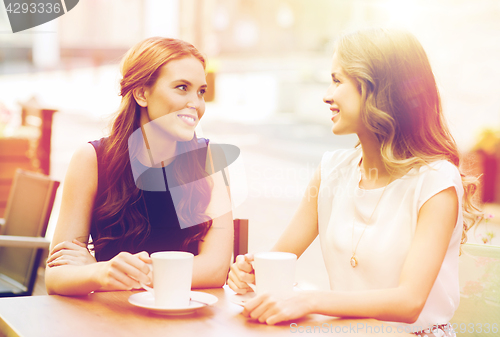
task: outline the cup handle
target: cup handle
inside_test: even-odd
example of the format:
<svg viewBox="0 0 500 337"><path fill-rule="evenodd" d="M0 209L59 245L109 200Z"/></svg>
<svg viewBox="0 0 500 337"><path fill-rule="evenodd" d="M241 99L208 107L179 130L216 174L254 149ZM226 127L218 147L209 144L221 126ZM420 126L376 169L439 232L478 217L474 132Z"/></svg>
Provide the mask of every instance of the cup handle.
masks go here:
<svg viewBox="0 0 500 337"><path fill-rule="evenodd" d="M142 282L139 281L140 285L146 290L154 295L154 289L148 286ZM152 273L153 269L153 268L152 264L147 264L147 265L151 271Z"/></svg>
<svg viewBox="0 0 500 337"><path fill-rule="evenodd" d="M255 284L251 283L246 282L248 283L247 284L256 294L257 292L257 288Z"/></svg>
<svg viewBox="0 0 500 337"><path fill-rule="evenodd" d="M251 283L248 283L247 281L247 285L256 293L257 293L257 288L255 284ZM255 270L255 260L251 261L250 263L253 269L254 272Z"/></svg>

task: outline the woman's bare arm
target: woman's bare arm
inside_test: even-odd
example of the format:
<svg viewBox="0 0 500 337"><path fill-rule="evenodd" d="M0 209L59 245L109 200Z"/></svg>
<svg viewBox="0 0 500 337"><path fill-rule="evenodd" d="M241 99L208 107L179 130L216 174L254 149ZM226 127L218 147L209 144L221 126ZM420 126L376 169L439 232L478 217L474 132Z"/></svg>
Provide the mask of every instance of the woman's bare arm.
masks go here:
<svg viewBox="0 0 500 337"><path fill-rule="evenodd" d="M319 166L315 172L307 187L300 204L297 210L289 224L285 230L271 250L273 251L290 252L296 254L299 258L318 235L318 215L317 211L318 203L318 197L321 180L321 166Z"/></svg>
<svg viewBox="0 0 500 337"><path fill-rule="evenodd" d="M86 245L88 242L93 205L97 189L97 159L95 151L91 144L86 144L76 152L71 161L64 181L63 194L60 213L51 246L51 255L49 261L54 262L68 257L68 252L73 251L71 245L75 239ZM134 256L128 253L120 254L111 261L96 263L90 253L80 249L75 263L69 264L56 264L46 269L45 277L48 294L82 295L98 289L129 289L140 286L137 280L149 283L149 269L145 263L150 259L143 254ZM59 254L60 256L53 257L53 254ZM70 253L69 253L69 257L75 257Z"/></svg>
<svg viewBox="0 0 500 337"><path fill-rule="evenodd" d="M226 185L221 171L211 175L213 185L211 199L206 212L213 220L212 226L203 241L199 245L199 253L194 259L194 265L192 285L193 288L213 287L220 287L224 285L231 260L234 236L234 232L232 211L229 186ZM209 146L207 155L209 164L212 153ZM229 179L228 171L224 167L226 179Z"/></svg>
<svg viewBox="0 0 500 337"><path fill-rule="evenodd" d="M309 183L303 196L298 209L286 229L271 250L275 251L295 253L299 258L302 254L318 235L318 225L317 204L319 189L321 181L321 167L319 166ZM247 283L254 283L253 266L249 263L254 259L251 253L246 255L237 257L236 262L232 264L228 279L228 283L229 287L238 293L245 293L251 290Z"/></svg>

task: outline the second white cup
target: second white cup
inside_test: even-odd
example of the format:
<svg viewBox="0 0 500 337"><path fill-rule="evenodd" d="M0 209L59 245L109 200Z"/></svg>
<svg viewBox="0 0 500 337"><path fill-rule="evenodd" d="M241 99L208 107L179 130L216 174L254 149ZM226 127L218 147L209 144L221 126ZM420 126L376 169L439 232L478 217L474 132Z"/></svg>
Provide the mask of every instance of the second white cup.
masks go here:
<svg viewBox="0 0 500 337"><path fill-rule="evenodd" d="M264 293L268 293L279 299L284 299L292 295L295 275L295 268L297 257L295 254L282 252L262 252L254 254L254 258L255 280L258 294Z"/></svg>
<svg viewBox="0 0 500 337"><path fill-rule="evenodd" d="M153 294L155 301L155 306L163 308L182 308L189 307L192 276L193 270L193 264L194 254L187 252L167 251L151 253L154 289L144 284L140 283L145 289Z"/></svg>

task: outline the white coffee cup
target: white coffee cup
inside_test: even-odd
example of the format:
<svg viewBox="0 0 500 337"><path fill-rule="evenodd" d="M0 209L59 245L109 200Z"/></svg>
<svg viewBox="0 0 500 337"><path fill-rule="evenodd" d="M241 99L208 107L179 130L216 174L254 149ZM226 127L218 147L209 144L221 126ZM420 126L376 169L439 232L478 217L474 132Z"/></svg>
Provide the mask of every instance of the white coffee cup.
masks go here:
<svg viewBox="0 0 500 337"><path fill-rule="evenodd" d="M295 254L282 252L262 252L254 254L254 264L256 285L258 294L267 293L279 299L284 299L288 297L292 294L293 290L295 274L295 268L297 257Z"/></svg>
<svg viewBox="0 0 500 337"><path fill-rule="evenodd" d="M151 253L153 265L149 265L153 273L153 285L154 289L142 283L141 286L148 291L153 294L155 301L155 306L163 308L183 308L189 306L193 267L194 254L187 252L167 251Z"/></svg>

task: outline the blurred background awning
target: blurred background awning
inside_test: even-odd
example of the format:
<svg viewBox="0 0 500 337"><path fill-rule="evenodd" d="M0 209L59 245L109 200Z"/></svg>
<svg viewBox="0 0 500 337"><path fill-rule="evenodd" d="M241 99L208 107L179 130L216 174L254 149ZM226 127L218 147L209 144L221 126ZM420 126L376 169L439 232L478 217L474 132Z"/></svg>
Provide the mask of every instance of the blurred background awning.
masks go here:
<svg viewBox="0 0 500 337"><path fill-rule="evenodd" d="M157 35L177 37L191 42L207 56L210 63L209 70L216 73L217 104L230 106L236 104L250 108L253 113L238 115L226 111L226 118L263 120L276 113L289 113L321 122L329 123L319 111L323 107L321 96L329 79L328 72L333 42L339 33L368 26L401 26L409 29L419 38L429 55L441 89L445 110L461 149L468 150L473 147L482 128L500 126L500 84L497 80L500 74L500 2L493 0L314 0L90 0L84 0L64 16L38 27L14 34L10 33L6 12L0 9L0 75L32 74L42 71L56 70L67 71L81 68L117 64L123 53L135 43L147 37ZM26 99L33 93L26 89L13 95L8 90L14 84L4 76L0 84L3 103L11 107L16 100ZM84 109L75 90L66 87L64 92L59 93L56 105L65 104L71 110ZM116 88L116 66L111 77L102 89L106 88L103 100ZM91 114L100 115L110 112L116 105L116 99L101 109L92 109ZM51 101L53 95L43 93L44 99ZM31 76L28 81L36 83L36 76ZM45 79L56 81L55 74ZM102 83L100 79L94 82L98 87Z"/></svg>

